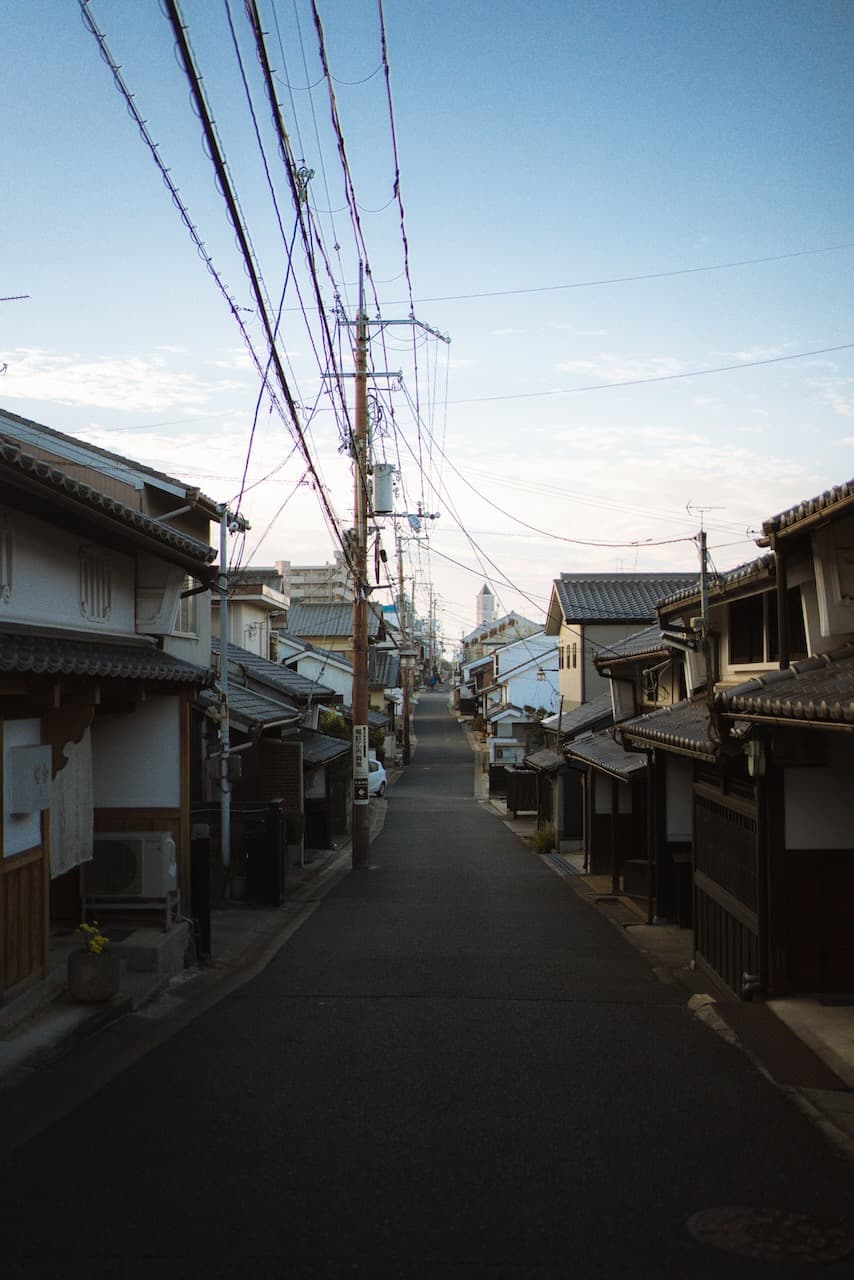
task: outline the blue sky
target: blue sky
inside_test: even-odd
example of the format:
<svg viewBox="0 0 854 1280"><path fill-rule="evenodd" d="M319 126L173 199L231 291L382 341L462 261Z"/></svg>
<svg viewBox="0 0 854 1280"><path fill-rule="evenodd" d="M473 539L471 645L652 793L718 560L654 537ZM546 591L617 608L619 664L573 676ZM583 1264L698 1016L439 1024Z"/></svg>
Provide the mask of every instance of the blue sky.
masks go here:
<svg viewBox="0 0 854 1280"><path fill-rule="evenodd" d="M770 514L854 475L852 136L854 9L848 2L518 3L385 0L384 8L415 316L451 337L450 347L404 328L374 329L374 366L402 371L406 388L389 398L385 379L376 383L387 410L377 429L376 453L403 462L402 507L442 512L430 530L430 570L449 638L474 625L474 599L486 574L502 606L536 618L561 570L693 568L700 506L720 569L757 553L748 533ZM220 501L237 496L260 384L233 318L198 255L74 2L14 4L5 32L1 295L29 293L28 301L0 303L0 406L179 474ZM166 20L156 0L93 0L91 9L229 292L260 350L260 328ZM410 312L375 0L317 0L365 242L384 319ZM284 239L276 222L222 2L183 0L182 12L270 297L280 297L294 217L269 128L241 2L230 4L280 202ZM262 1L281 105L296 157L314 171L309 195L335 283L321 272L324 301L353 312L358 261L308 0ZM333 543L285 426L263 406L254 438L243 510L253 526L245 549L257 562L330 560ZM308 300L305 257L297 252L280 329L296 400L305 408L312 449L342 524L350 522L351 481L313 350L318 317L301 315L295 284ZM426 548L409 543L425 607Z"/></svg>

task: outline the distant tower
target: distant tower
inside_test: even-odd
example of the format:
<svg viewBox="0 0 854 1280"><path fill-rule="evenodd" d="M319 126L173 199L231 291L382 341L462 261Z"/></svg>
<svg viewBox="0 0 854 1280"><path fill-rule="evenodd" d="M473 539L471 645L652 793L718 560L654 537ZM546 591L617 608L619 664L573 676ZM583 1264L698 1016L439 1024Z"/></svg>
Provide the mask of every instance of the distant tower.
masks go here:
<svg viewBox="0 0 854 1280"><path fill-rule="evenodd" d="M476 626L491 625L495 620L495 597L485 582L476 599Z"/></svg>

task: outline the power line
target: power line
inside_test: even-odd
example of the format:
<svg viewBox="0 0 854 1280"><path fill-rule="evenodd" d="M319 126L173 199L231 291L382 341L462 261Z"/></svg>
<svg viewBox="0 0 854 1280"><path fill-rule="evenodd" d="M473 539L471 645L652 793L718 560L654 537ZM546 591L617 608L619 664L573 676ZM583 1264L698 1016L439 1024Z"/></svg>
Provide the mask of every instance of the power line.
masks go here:
<svg viewBox="0 0 854 1280"><path fill-rule="evenodd" d="M418 303L430 302L467 300L539 293L546 293L645 281L734 269L745 266L763 264L840 251L854 247L854 241L823 247L694 267L667 270L663 271L580 281L557 285L525 287L516 289L477 292L416 299Z"/></svg>
<svg viewBox="0 0 854 1280"><path fill-rule="evenodd" d="M685 379L762 366L772 365L815 356L836 353L854 348L854 342L840 345L752 361L745 361L734 364L667 375L656 375L651 377L588 385L545 391L478 397L449 401L450 404L462 404L551 397Z"/></svg>
<svg viewBox="0 0 854 1280"><path fill-rule="evenodd" d="M223 196L255 298L258 314L266 334L269 352L275 366L277 381L287 404L292 430L317 487L316 491L329 519L339 544L346 552L346 542L330 503L301 425L296 404L278 350L275 331L268 311L260 277L251 245L208 107L177 0L163 0L170 21L216 175L218 186Z"/></svg>

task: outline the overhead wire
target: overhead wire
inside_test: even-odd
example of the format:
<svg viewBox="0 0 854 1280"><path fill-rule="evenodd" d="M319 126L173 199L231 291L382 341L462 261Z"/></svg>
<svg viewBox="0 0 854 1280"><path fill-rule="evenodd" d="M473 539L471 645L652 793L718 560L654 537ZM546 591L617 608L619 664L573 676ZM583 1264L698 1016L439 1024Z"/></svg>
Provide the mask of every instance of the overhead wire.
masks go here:
<svg viewBox="0 0 854 1280"><path fill-rule="evenodd" d="M533 398L547 398L687 379L758 367L774 365L854 349L854 342L800 352L785 355L671 374L655 375L643 378L630 379L543 391L511 393L491 396L474 397L449 401L450 404L482 403Z"/></svg>
<svg viewBox="0 0 854 1280"><path fill-rule="evenodd" d="M316 492L343 549L346 544L302 429L296 403L281 360L263 286L247 231L213 123L177 0L162 0L174 33L178 49L217 178L238 243L275 368L277 381L288 408L291 432L299 445L317 487Z"/></svg>

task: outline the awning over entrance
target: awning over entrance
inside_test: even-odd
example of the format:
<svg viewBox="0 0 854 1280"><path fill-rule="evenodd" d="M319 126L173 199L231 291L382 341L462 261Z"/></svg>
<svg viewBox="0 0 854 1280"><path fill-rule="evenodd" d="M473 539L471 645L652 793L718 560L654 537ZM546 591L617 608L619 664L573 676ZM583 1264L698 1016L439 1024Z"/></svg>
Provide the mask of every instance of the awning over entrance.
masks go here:
<svg viewBox="0 0 854 1280"><path fill-rule="evenodd" d="M715 706L725 717L738 716L755 720L785 721L794 725L854 728L854 645L848 645L830 654L813 657L793 663L789 668L770 672L730 689L718 691L715 698Z"/></svg>
<svg viewBox="0 0 854 1280"><path fill-rule="evenodd" d="M644 755L629 752L613 739L607 730L583 740L576 740L566 746L565 751L568 758L577 760L622 781L630 781L642 773L648 766Z"/></svg>

